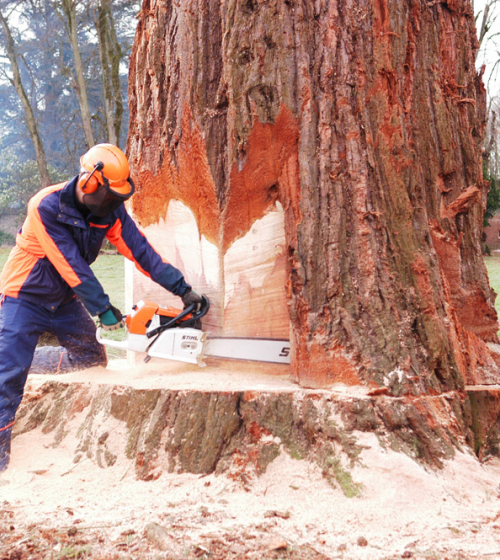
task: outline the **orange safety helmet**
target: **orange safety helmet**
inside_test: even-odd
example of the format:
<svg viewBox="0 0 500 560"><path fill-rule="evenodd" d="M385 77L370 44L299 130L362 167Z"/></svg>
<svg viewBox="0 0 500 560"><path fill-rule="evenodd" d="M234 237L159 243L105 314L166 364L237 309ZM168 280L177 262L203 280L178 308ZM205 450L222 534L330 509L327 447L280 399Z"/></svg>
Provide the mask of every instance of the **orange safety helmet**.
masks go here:
<svg viewBox="0 0 500 560"><path fill-rule="evenodd" d="M128 160L124 153L116 146L109 144L98 144L91 148L80 159L81 170L77 182L77 187L83 194L83 203L92 214L103 217L119 208L121 204L131 197L136 189L130 176Z"/></svg>
<svg viewBox="0 0 500 560"><path fill-rule="evenodd" d="M80 159L80 177L78 183L78 187L86 194L90 194L96 191L99 185L105 184L114 192L121 196L130 196L133 192L133 184L130 180L130 171L127 158L123 152L117 147L111 144L98 144L89 149Z"/></svg>

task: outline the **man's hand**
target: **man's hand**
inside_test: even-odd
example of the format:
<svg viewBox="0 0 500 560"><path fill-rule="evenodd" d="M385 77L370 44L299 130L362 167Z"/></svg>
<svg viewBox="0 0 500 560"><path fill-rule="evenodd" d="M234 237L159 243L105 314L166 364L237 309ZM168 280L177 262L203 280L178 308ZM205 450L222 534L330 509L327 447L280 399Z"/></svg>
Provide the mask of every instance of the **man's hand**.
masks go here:
<svg viewBox="0 0 500 560"><path fill-rule="evenodd" d="M111 308L105 312L99 315L100 323L103 330L110 331L116 330L120 329L124 327L124 323L121 312L112 305Z"/></svg>
<svg viewBox="0 0 500 560"><path fill-rule="evenodd" d="M185 308L192 304L196 305L195 306L193 311L197 313L200 309L203 302L202 297L192 290L190 289L185 292L182 298Z"/></svg>

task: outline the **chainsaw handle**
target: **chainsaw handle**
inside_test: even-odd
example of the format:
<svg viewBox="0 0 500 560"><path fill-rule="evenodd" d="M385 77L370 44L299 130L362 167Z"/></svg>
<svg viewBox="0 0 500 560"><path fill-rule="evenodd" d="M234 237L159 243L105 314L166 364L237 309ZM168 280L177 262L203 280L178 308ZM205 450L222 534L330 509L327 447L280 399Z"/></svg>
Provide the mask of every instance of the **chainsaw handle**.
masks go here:
<svg viewBox="0 0 500 560"><path fill-rule="evenodd" d="M166 323L146 333L147 338L151 338L155 336L161 332L175 325L179 321L194 311L195 305L194 303L188 306L175 317ZM184 326L186 327L190 325L202 317L208 312L210 305L208 298L204 295L202 295L203 302L199 311L195 313L193 313L193 317L185 322L185 325L179 325L180 327Z"/></svg>
<svg viewBox="0 0 500 560"><path fill-rule="evenodd" d="M202 295L202 303L199 311L194 314L192 318L185 321L178 326L182 328L189 327L200 319L205 316L210 308L210 302L206 295Z"/></svg>
<svg viewBox="0 0 500 560"><path fill-rule="evenodd" d="M128 342L125 340L114 340L107 338L102 337L102 331L101 327L97 327L96 332L96 339L100 344L123 350L128 350L129 348Z"/></svg>

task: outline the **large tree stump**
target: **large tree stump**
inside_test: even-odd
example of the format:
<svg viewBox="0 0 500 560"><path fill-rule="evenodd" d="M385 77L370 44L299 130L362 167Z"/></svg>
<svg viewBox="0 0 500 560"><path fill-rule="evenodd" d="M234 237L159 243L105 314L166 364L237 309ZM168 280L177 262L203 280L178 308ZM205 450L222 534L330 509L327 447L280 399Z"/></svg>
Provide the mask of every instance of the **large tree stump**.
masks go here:
<svg viewBox="0 0 500 560"><path fill-rule="evenodd" d="M182 2L144 0L130 64L131 117L128 150L139 188L132 205L136 217L163 255L182 268L197 290L206 292L215 304L207 325L215 333L282 338L291 335L293 376L305 387L325 387L337 382L385 386L399 394L433 394L470 384L499 382L499 369L495 362L498 322L480 248L481 224L487 188L482 179L481 150L485 120L485 91L474 65L477 44L470 0L320 0L316 2L269 0L187 0ZM136 280L136 296L158 297L158 292Z"/></svg>
<svg viewBox="0 0 500 560"><path fill-rule="evenodd" d="M485 455L491 452L494 438L483 437L487 433L496 433L498 410L488 418L472 409L467 394L454 393L410 399L369 394L365 391L334 391L303 389L291 383L278 383L254 370L247 370L248 381L245 389L220 389L228 383L217 381L217 369L204 374L213 377L209 387L183 389L179 387L192 374L188 369L176 371L172 365L169 374L155 384L141 385L141 376L131 377L131 373L121 372L123 384L116 384L112 374L99 369L63 376L31 376L26 395L16 419L14 435L33 432L32 440L35 446L38 433L51 437L44 444L56 447L65 444L76 465L85 458L90 459L100 468L112 468L118 458L131 461L138 479L151 480L166 472L188 472L201 474L229 472L244 482L245 476L262 473L281 452L317 463L334 485L340 485L347 494L355 495L360 489L349 473L363 450L358 438L361 432L375 432L382 449L389 447L433 468L439 468L458 451L470 453L476 441L476 452ZM483 390L475 398L489 398Z"/></svg>

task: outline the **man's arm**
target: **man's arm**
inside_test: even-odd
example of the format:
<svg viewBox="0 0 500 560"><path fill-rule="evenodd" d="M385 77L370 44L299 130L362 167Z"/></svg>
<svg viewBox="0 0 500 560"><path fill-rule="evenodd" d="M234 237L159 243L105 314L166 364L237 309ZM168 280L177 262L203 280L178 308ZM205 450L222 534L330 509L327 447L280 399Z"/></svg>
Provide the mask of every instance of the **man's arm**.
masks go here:
<svg viewBox="0 0 500 560"><path fill-rule="evenodd" d="M70 232L61 224L57 221L57 217L51 209L45 205L33 205L30 209L30 226L39 243L42 250L61 276L65 280L82 302L91 315L100 315L111 308L109 297L105 293L101 285L95 276L92 270L80 254L79 250Z"/></svg>
<svg viewBox="0 0 500 560"><path fill-rule="evenodd" d="M120 253L133 262L140 271L157 283L174 294L182 297L191 290L191 286L186 282L182 273L175 267L169 263L164 261L151 245L122 206L115 213L117 219L106 235L109 241L115 245Z"/></svg>

